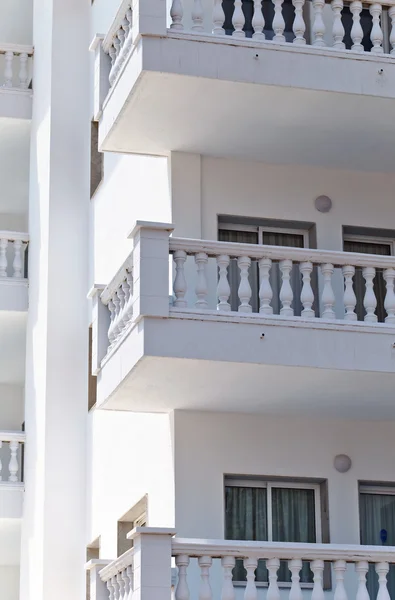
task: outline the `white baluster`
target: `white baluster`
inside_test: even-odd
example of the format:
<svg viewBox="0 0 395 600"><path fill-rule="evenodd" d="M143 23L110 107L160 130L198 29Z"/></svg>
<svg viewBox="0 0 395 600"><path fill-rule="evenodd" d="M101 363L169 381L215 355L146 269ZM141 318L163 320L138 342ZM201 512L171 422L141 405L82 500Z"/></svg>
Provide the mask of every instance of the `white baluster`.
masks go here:
<svg viewBox="0 0 395 600"><path fill-rule="evenodd" d="M209 575L209 570L212 564L212 558L209 556L201 556L198 560L199 565L201 573L201 581L199 591L199 600L212 600L212 592L210 584Z"/></svg>
<svg viewBox="0 0 395 600"><path fill-rule="evenodd" d="M265 24L262 8L262 0L254 0L254 11L252 21L252 26L254 30L253 39L260 40L265 40L265 35L263 31Z"/></svg>
<svg viewBox="0 0 395 600"><path fill-rule="evenodd" d="M201 31L204 29L203 24L204 13L201 0L193 0L192 17L192 23L193 21L192 30L195 31Z"/></svg>
<svg viewBox="0 0 395 600"><path fill-rule="evenodd" d="M189 591L187 580L187 570L190 561L189 556L185 555L180 555L175 557L175 563L178 569L178 581L175 593L176 600L189 600L190 596Z"/></svg>
<svg viewBox="0 0 395 600"><path fill-rule="evenodd" d="M362 271L366 284L366 289L364 298L363 302L366 312L364 319L367 322L377 322L377 316L375 313L375 311L377 304L376 296L375 296L373 284L373 280L375 276L375 268L371 267L364 267Z"/></svg>
<svg viewBox="0 0 395 600"><path fill-rule="evenodd" d="M395 6L391 6L388 11L389 16L391 20L391 31L389 40L391 45L391 49L390 54L393 55L395 54Z"/></svg>
<svg viewBox="0 0 395 600"><path fill-rule="evenodd" d="M124 583L121 572L120 571L117 575L117 581L119 592L119 600L124 600Z"/></svg>
<svg viewBox="0 0 395 600"><path fill-rule="evenodd" d="M120 45L119 53L120 53L123 47L125 40L125 32L123 26L120 26L122 27L118 30L117 35Z"/></svg>
<svg viewBox="0 0 395 600"><path fill-rule="evenodd" d="M280 293L280 299L282 306L280 310L280 315L293 316L294 312L291 306L293 298L293 293L292 288L290 282L290 273L292 269L292 262L290 259L286 259L279 262L279 267L282 274L282 283Z"/></svg>
<svg viewBox="0 0 395 600"><path fill-rule="evenodd" d="M344 576L347 566L346 562L343 560L338 560L334 562L333 568L335 573L336 585L334 596L334 600L347 600L347 594L344 585Z"/></svg>
<svg viewBox="0 0 395 600"><path fill-rule="evenodd" d="M395 273L395 269L390 268L384 270L383 275L384 279L386 283L386 293L384 303L384 307L387 313L387 317L385 318L385 322L390 323L395 323L395 298L394 287Z"/></svg>
<svg viewBox="0 0 395 600"><path fill-rule="evenodd" d="M283 0L272 0L274 5L274 15L273 19L272 26L274 33L273 42L285 42L284 30L285 28L285 23L282 12L282 6Z"/></svg>
<svg viewBox="0 0 395 600"><path fill-rule="evenodd" d="M126 323L130 323L132 321L133 313L133 275L131 271L127 271L126 276L126 281L128 288L128 302L126 307L125 320Z"/></svg>
<svg viewBox="0 0 395 600"><path fill-rule="evenodd" d="M2 481L2 463L0 459L0 481ZM0 451L2 447L2 441L0 441Z"/></svg>
<svg viewBox="0 0 395 600"><path fill-rule="evenodd" d="M173 257L176 267L176 274L173 286L173 289L176 299L174 302L174 306L183 308L187 306L187 301L185 300L185 296L187 289L187 285L185 277L184 269L184 265L187 258L186 252L182 250L178 250L174 252Z"/></svg>
<svg viewBox="0 0 395 600"><path fill-rule="evenodd" d="M259 260L259 267L260 287L259 291L260 309L260 314L273 314L273 307L271 306L271 302L273 297L273 293L272 288L270 282L270 271L272 264L271 259L267 258L263 258Z"/></svg>
<svg viewBox="0 0 395 600"><path fill-rule="evenodd" d="M19 469L17 457L17 453L19 448L19 442L15 441L10 441L9 446L11 455L9 465L9 476L8 480L11 482L17 482L18 480L17 474Z"/></svg>
<svg viewBox="0 0 395 600"><path fill-rule="evenodd" d="M325 26L323 18L323 11L325 4L325 0L312 0L314 18L312 30L313 34L313 46L323 47L326 46L324 39L325 31Z"/></svg>
<svg viewBox="0 0 395 600"><path fill-rule="evenodd" d="M108 307L110 314L110 323L108 331L108 337L110 345L111 346L115 340L114 331L115 310L115 306L113 301L111 297L108 303Z"/></svg>
<svg viewBox="0 0 395 600"><path fill-rule="evenodd" d="M386 562L380 562L375 565L375 569L378 576L379 587L376 600L390 600L390 596L387 585L387 576L389 569L389 564Z"/></svg>
<svg viewBox="0 0 395 600"><path fill-rule="evenodd" d="M3 87L10 88L13 86L13 65L14 53L11 51L6 51L5 54L5 59L4 82Z"/></svg>
<svg viewBox="0 0 395 600"><path fill-rule="evenodd" d="M322 318L329 319L335 319L335 313L333 308L335 302L335 298L332 286L332 277L334 270L334 266L328 263L321 265L321 269L324 280L324 285L322 295L322 301L323 307Z"/></svg>
<svg viewBox="0 0 395 600"><path fill-rule="evenodd" d="M235 600L235 592L232 580L232 571L235 565L235 558L232 556L224 556L221 560L223 571L223 582L221 594L221 600Z"/></svg>
<svg viewBox="0 0 395 600"><path fill-rule="evenodd" d="M292 583L289 595L289 600L302 600L303 596L300 583L300 572L302 568L302 560L298 559L294 559L289 562L288 566L291 573L291 579Z"/></svg>
<svg viewBox="0 0 395 600"><path fill-rule="evenodd" d="M369 10L372 17L373 24L372 25L371 35L370 36L373 46L370 53L377 54L382 54L383 52L382 41L383 43L383 33L380 22L380 19L382 11L382 7L380 3L375 3L370 6Z"/></svg>
<svg viewBox="0 0 395 600"><path fill-rule="evenodd" d="M360 20L362 9L362 2L359 0L354 0L350 5L350 10L352 14L353 18L353 24L351 30L351 38L353 42L352 50L358 52L363 52L364 48L362 44L363 35L363 31Z"/></svg>
<svg viewBox="0 0 395 600"><path fill-rule="evenodd" d="M125 330L127 326L129 321L128 314L127 315L130 299L130 292L129 285L126 278L126 274L125 273L125 278L122 282L121 286L124 298L124 300L121 318L122 320L121 327L123 332Z"/></svg>
<svg viewBox="0 0 395 600"><path fill-rule="evenodd" d="M170 28L176 30L183 30L184 28L182 21L183 19L183 7L182 0L173 0L171 5L170 14L172 21Z"/></svg>
<svg viewBox="0 0 395 600"><path fill-rule="evenodd" d="M296 45L305 45L306 41L304 37L306 27L303 16L303 12L304 0L292 0L293 5L295 9L295 15L293 25L293 32L295 36L293 43Z"/></svg>
<svg viewBox="0 0 395 600"><path fill-rule="evenodd" d="M243 29L245 23L245 19L244 14L242 10L242 0L234 0L234 10L232 18L232 22L234 29L232 36L238 38L244 38L245 36Z"/></svg>
<svg viewBox="0 0 395 600"><path fill-rule="evenodd" d="M27 89L28 85L28 77L27 68L28 54L26 53L21 53L19 59L20 64L19 75L19 87L22 89Z"/></svg>
<svg viewBox="0 0 395 600"><path fill-rule="evenodd" d="M217 289L217 296L219 301L217 305L217 309L220 310L229 311L231 308L228 300L231 292L228 280L228 267L230 263L230 257L227 255L221 255L217 257L217 263L219 271L219 277Z"/></svg>
<svg viewBox="0 0 395 600"><path fill-rule="evenodd" d="M314 295L313 290L311 284L311 275L313 268L312 262L304 262L300 264L300 271L302 275L303 284L301 294L301 300L303 307L302 316L306 318L312 318L316 315L312 309L312 305L314 301Z"/></svg>
<svg viewBox="0 0 395 600"><path fill-rule="evenodd" d="M266 600L280 600L280 592L278 587L277 578L277 572L280 566L280 562L278 558L273 558L266 561L266 565L269 573L268 577L269 583L268 589L266 597Z"/></svg>
<svg viewBox="0 0 395 600"><path fill-rule="evenodd" d="M113 298L114 308L115 306L114 315L114 325L113 330L114 338L114 342L116 342L118 338L120 332L119 327L119 318L121 305L121 301L117 290L114 294Z"/></svg>
<svg viewBox="0 0 395 600"><path fill-rule="evenodd" d="M208 258L207 254L203 252L200 252L195 255L195 261L197 268L197 281L195 289L197 300L195 304L196 308L206 309L208 306L207 299L208 289L206 277L206 266L208 262Z"/></svg>
<svg viewBox="0 0 395 600"><path fill-rule="evenodd" d="M238 266L240 270L240 282L238 290L238 294L240 302L238 309L239 312L243 312L248 313L252 312L252 308L249 302L251 298L252 292L248 277L251 260L249 257L243 256L238 258Z"/></svg>
<svg viewBox="0 0 395 600"><path fill-rule="evenodd" d="M120 592L118 583L117 578L115 575L113 578L112 576L112 584L114 592L114 600L120 600Z"/></svg>
<svg viewBox="0 0 395 600"><path fill-rule="evenodd" d="M244 567L247 572L246 578L247 582L244 594L244 600L257 600L258 596L255 581L255 571L257 567L258 562L256 558L245 558L244 561Z"/></svg>
<svg viewBox="0 0 395 600"><path fill-rule="evenodd" d="M114 588L112 583L112 579L110 579L106 582L108 593L109 591L109 600L114 600Z"/></svg>
<svg viewBox="0 0 395 600"><path fill-rule="evenodd" d="M21 254L22 242L21 240L15 240L13 243L14 252L13 269L13 277L16 278L21 278L22 276L22 258Z"/></svg>
<svg viewBox="0 0 395 600"><path fill-rule="evenodd" d="M344 278L345 287L344 292L345 320L352 321L357 320L357 315L355 312L355 308L357 300L353 287L353 278L355 274L355 267L350 265L342 266L342 271Z"/></svg>
<svg viewBox="0 0 395 600"><path fill-rule="evenodd" d="M214 0L213 17L213 28L212 33L215 35L225 35L225 31L223 25L225 20L225 16L224 11L222 7L222 0Z"/></svg>
<svg viewBox="0 0 395 600"><path fill-rule="evenodd" d="M320 560L315 560L310 563L310 567L313 573L313 581L314 583L312 593L311 600L324 600L325 597L323 587L323 581L324 561Z"/></svg>
<svg viewBox="0 0 395 600"><path fill-rule="evenodd" d="M129 582L128 593L127 600L133 600L134 584L133 569L132 565L129 565L126 570L127 575Z"/></svg>
<svg viewBox="0 0 395 600"><path fill-rule="evenodd" d="M7 277L7 265L8 267L6 252L8 244L8 240L3 238L1 239L0 240L0 277Z"/></svg>
<svg viewBox="0 0 395 600"><path fill-rule="evenodd" d="M370 599L366 584L366 576L369 569L369 565L367 561L360 561L355 564L355 569L358 575L358 587L356 596L356 600L370 600Z"/></svg>
<svg viewBox="0 0 395 600"><path fill-rule="evenodd" d="M130 588L129 590L130 583L129 578L126 567L121 573L121 575L123 582L123 600L128 600Z"/></svg>
<svg viewBox="0 0 395 600"><path fill-rule="evenodd" d="M343 8L343 0L332 0L331 5L333 13L333 27L332 31L333 37L333 48L344 49L345 47L343 40L345 33L344 27L342 23L341 17L341 13Z"/></svg>
<svg viewBox="0 0 395 600"><path fill-rule="evenodd" d="M118 333L120 334L123 332L124 328L124 319L123 321L125 306L125 294L123 286L123 283L121 283L117 291L117 295L120 302L120 307L118 319Z"/></svg>

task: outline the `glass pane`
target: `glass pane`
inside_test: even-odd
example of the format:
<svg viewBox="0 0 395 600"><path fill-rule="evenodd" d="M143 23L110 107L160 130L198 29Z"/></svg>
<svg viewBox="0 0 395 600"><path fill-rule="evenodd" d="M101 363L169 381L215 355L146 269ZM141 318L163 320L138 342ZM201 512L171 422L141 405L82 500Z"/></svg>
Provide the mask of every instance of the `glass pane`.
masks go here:
<svg viewBox="0 0 395 600"><path fill-rule="evenodd" d="M344 251L388 256L391 255L391 247L389 243L362 242L357 240L349 241L344 240ZM377 307L375 312L379 322L384 322L385 318L387 314L384 308L384 304L386 288L382 270L377 269L375 277L373 281L374 287L374 291L377 301ZM362 268L356 267L353 283L353 287L357 298L357 302L355 310L359 320L363 320L366 313L363 303L366 287L362 272Z"/></svg>
<svg viewBox="0 0 395 600"><path fill-rule="evenodd" d="M287 542L316 543L315 505L315 495L314 490L304 489L278 488L272 488L272 525L273 541ZM286 561L281 561L278 575L280 581L286 582L291 581L291 575ZM304 561L301 573L301 582L308 583L313 582L313 576L308 563Z"/></svg>
<svg viewBox="0 0 395 600"><path fill-rule="evenodd" d="M225 539L236 540L261 541L267 541L267 492L266 488L239 487L225 486ZM243 561L237 560L233 575L235 581L246 581L246 572L243 566ZM267 572L263 561L259 561L256 573L256 581L267 581Z"/></svg>
<svg viewBox="0 0 395 600"><path fill-rule="evenodd" d="M370 494L362 493L360 496L360 524L361 544L366 545L380 545L391 546L395 545L395 496L388 494ZM368 591L371 598L376 598L378 589L377 575L375 571L374 565L370 565L367 580ZM387 577L388 587L391 599L395 599L395 565L390 565L390 570Z"/></svg>

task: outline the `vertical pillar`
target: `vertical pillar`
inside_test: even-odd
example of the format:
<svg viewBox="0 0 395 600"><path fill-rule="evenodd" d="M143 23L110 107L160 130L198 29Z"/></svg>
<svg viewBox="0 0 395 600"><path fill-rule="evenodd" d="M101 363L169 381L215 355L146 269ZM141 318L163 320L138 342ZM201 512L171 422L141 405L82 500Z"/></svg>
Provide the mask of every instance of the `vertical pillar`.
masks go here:
<svg viewBox="0 0 395 600"><path fill-rule="evenodd" d="M21 600L82 600L85 596L85 435L87 404L88 338L88 261L89 145L90 114L89 107L89 29L90 3L77 0L34 0L33 39L35 50L33 82L34 90L31 136L29 215L30 244L29 249L29 310L28 314L25 397L25 416L27 441L25 459L25 492L21 550Z"/></svg>

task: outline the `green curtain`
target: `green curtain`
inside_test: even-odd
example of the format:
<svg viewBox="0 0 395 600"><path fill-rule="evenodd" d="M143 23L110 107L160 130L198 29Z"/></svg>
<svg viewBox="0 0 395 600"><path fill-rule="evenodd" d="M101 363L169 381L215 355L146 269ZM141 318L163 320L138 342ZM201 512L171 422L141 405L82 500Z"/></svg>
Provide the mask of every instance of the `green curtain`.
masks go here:
<svg viewBox="0 0 395 600"><path fill-rule="evenodd" d="M378 494L360 493L360 523L361 545L380 545L395 546L395 496L388 494ZM377 597L378 585L378 580L373 563L369 568L367 583L370 598L373 599ZM389 594L392 600L395 600L395 565L390 565L390 570L387 577ZM386 540L382 541L382 533L384 529L386 532Z"/></svg>
<svg viewBox="0 0 395 600"><path fill-rule="evenodd" d="M267 491L265 488L243 487L237 487L225 486L225 530L226 538L232 540L267 541L268 537L267 530ZM246 581L246 574L242 560L237 560L233 575L234 581ZM256 572L256 581L267 582L267 572L264 562L260 560Z"/></svg>

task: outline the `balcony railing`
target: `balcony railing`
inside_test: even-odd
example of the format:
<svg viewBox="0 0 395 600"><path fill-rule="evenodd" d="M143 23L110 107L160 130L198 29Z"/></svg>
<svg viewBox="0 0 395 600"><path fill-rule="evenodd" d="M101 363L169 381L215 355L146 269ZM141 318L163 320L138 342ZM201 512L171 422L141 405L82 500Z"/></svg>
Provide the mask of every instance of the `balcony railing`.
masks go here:
<svg viewBox="0 0 395 600"><path fill-rule="evenodd" d="M124 338L135 322L143 316L166 316L192 313L212 319L217 315L236 322L246 318L255 320L266 319L283 322L316 323L378 328L395 325L395 257L332 251L188 239L169 237L171 226L145 223L137 227L134 240L135 247L112 280L101 293L101 301L108 310L108 330L103 355L113 350ZM173 258L173 295L169 301L169 257ZM379 323L378 311L383 322Z"/></svg>
<svg viewBox="0 0 395 600"><path fill-rule="evenodd" d="M95 590L92 600L97 600L107 597L111 600L131 599L136 591L140 600L153 600L157 598L170 598L172 582L171 567L173 558L177 569L175 591L175 600L187 600L191 597L209 600L220 597L224 600L235 600L237 590L231 577L236 561L242 561L246 572L246 580L243 594L244 600L255 600L258 596L258 586L255 573L258 566L268 571L266 596L268 600L279 600L285 592L290 600L300 600L303 596L301 577L303 562L309 562L312 575L312 588L308 595L313 600L322 600L324 596L324 565L329 563L332 573L331 597L340 600L355 597L359 600L374 600L373 590L378 590L377 595L378 600L391 600L386 580L390 566L395 560L395 547L384 547L348 545L277 543L183 539L172 538L170 530L138 528L131 535L134 539L134 547L116 560L103 567L103 561L93 561L88 566L91 571L91 589ZM280 561L286 561L291 583L286 591L280 593L281 581L279 575Z"/></svg>
<svg viewBox="0 0 395 600"><path fill-rule="evenodd" d="M13 44L0 43L0 86L7 89L20 90L26 90L31 87L32 75L32 66L33 48L29 46Z"/></svg>
<svg viewBox="0 0 395 600"><path fill-rule="evenodd" d="M376 55L395 54L395 6L391 0L383 1L367 0L368 9L360 0L354 0L349 3L339 0L332 0L329 4L322 0L266 0L260 1L236 0L205 2L201 0L173 0L167 13L166 2L156 4L155 8L141 7L137 12L137 20L132 7L135 3L129 0L123 0L110 29L104 39L102 49L110 57L109 84L113 85L142 29L143 34L163 35L167 33L180 35L187 34L208 36L222 40L228 39L235 43L242 43L250 38L259 45L288 43L296 47L310 46L317 49L328 49L353 53L371 53ZM143 21L145 15L148 22L156 25L141 28L135 21Z"/></svg>
<svg viewBox="0 0 395 600"><path fill-rule="evenodd" d="M29 237L27 233L23 233L8 231L0 231L0 283L6 279L13 280L27 279L27 271L26 250L28 245Z"/></svg>
<svg viewBox="0 0 395 600"><path fill-rule="evenodd" d="M22 465L22 447L25 442L25 433L13 431L0 431L0 479L1 485L14 484L22 481L21 467Z"/></svg>

